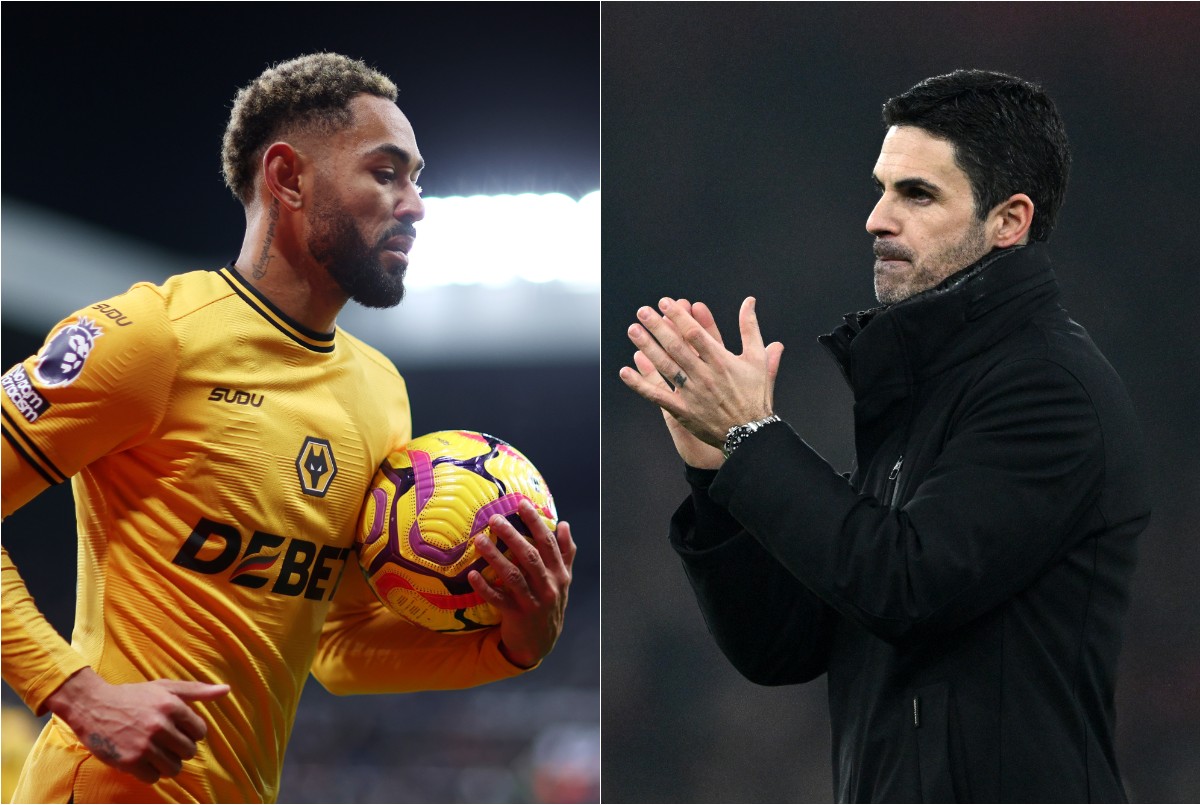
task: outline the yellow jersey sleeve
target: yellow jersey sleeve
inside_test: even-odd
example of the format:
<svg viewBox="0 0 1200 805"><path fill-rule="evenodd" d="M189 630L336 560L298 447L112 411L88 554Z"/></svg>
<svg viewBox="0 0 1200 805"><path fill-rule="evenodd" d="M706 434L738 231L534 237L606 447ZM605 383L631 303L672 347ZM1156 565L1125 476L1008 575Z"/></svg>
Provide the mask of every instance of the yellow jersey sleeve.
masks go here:
<svg viewBox="0 0 1200 805"><path fill-rule="evenodd" d="M151 286L136 286L126 294L75 313L55 326L39 353L3 374L1 402L3 443L0 453L0 498L5 518L50 485L67 480L95 458L127 448L146 436L163 414L175 353L159 297ZM46 697L88 663L44 618L29 593L7 549L1 549L3 677L35 713L42 713Z"/></svg>
<svg viewBox="0 0 1200 805"><path fill-rule="evenodd" d="M1 494L3 516L7 516L50 485L67 480L96 458L134 446L151 433L164 413L179 351L156 288L141 283L119 296L84 309L63 320L53 330L40 351L0 377L3 437L11 451L4 454Z"/></svg>
<svg viewBox="0 0 1200 805"><path fill-rule="evenodd" d="M500 652L500 629L496 627L463 634L442 634L411 624L386 608L374 595L358 567L356 558L350 557L350 566L343 577L324 626L312 670L313 675L332 693L339 695L461 689L519 675L529 669L514 665Z"/></svg>
<svg viewBox="0 0 1200 805"><path fill-rule="evenodd" d="M0 578L3 614L0 631L2 635L3 677L18 693L34 713L41 715L45 699L72 675L88 665L84 658L63 639L38 610L6 549L0 548Z"/></svg>

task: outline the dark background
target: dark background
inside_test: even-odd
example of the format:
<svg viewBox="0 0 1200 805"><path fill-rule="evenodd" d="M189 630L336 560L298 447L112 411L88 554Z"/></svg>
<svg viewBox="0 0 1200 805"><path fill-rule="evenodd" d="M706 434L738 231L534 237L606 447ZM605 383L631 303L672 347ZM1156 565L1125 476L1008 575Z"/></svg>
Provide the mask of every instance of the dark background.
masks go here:
<svg viewBox="0 0 1200 805"><path fill-rule="evenodd" d="M237 254L244 227L243 213L220 179L220 142L235 91L271 64L319 49L360 58L393 78L428 165L421 182L427 196L557 191L577 198L599 188L599 8L597 4L464 4L438 3L4 4L2 194L154 246L197 267L217 267ZM597 351L551 362L463 362L448 367L408 366L402 354L391 356L409 384L416 433L463 427L495 433L516 445L537 464L553 490L560 515L572 522L578 553L565 632L555 652L532 675L467 692L335 699L314 682L306 690L285 764L281 801L493 801L595 797L599 707L599 379ZM62 633L69 636L74 612L74 521L69 489L65 484L46 493L4 523L4 540L43 610ZM53 319L36 331L18 329L6 295L1 344L5 369L37 350ZM573 780L555 780L563 756L586 770ZM53 277L47 277L45 294L54 294ZM5 704L17 699L5 686Z"/></svg>
<svg viewBox="0 0 1200 805"><path fill-rule="evenodd" d="M849 470L852 454L851 394L815 337L839 324L841 313L873 307L871 238L863 225L877 197L870 178L882 138L881 104L926 77L964 67L998 69L1044 83L1065 117L1075 156L1070 189L1050 248L1066 304L1126 381L1147 433L1152 464L1153 520L1142 538L1117 692L1119 761L1134 801L1196 801L1200 796L1200 610L1196 603L1200 474L1195 419L1200 409L1194 317L1200 299L1194 253L1197 179L1196 109L1200 106L1200 8L1192 4L753 4L733 4L605 4L602 9L604 158L602 360L605 575L603 581L603 799L608 802L826 801L832 797L829 727L823 679L802 687L760 689L738 676L712 644L666 534L667 519L686 492L682 471L657 411L627 390L616 375L634 352L624 333L637 307L667 295L709 301L728 340L735 343L739 300L755 294L765 338L787 345L775 395L777 410L838 470Z"/></svg>

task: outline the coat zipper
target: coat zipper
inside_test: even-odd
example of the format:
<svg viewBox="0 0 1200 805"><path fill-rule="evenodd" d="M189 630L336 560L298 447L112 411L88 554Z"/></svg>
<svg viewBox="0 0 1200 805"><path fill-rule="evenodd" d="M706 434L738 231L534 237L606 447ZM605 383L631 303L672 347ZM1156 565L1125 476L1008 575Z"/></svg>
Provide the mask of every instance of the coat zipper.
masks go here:
<svg viewBox="0 0 1200 805"><path fill-rule="evenodd" d="M892 469L888 477L889 483L891 484L890 507L896 508L899 496L899 491L900 487L899 478L902 467L903 455L901 455Z"/></svg>

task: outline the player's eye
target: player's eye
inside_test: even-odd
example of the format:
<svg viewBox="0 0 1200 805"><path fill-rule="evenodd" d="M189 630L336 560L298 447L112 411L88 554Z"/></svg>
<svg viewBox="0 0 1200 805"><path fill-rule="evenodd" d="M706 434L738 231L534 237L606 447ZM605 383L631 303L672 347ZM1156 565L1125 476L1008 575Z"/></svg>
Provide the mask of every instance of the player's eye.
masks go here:
<svg viewBox="0 0 1200 805"><path fill-rule="evenodd" d="M417 194L422 196L423 191L422 187L415 183L413 185Z"/></svg>
<svg viewBox="0 0 1200 805"><path fill-rule="evenodd" d="M387 184L395 180L395 172L392 170L377 170L375 173L375 177L380 184Z"/></svg>

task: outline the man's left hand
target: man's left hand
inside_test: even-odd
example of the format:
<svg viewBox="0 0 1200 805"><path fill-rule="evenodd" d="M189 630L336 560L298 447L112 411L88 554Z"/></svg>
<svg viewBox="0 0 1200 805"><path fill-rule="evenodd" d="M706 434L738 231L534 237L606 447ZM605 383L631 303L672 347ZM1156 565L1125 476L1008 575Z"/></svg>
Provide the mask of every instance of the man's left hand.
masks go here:
<svg viewBox="0 0 1200 805"><path fill-rule="evenodd" d="M475 570L467 578L478 594L501 613L501 648L510 661L521 667L531 668L549 653L561 633L576 548L567 522L561 520L553 533L531 503L523 500L518 509L519 515L532 536L525 538L504 518L498 515L488 521L492 534L508 546L511 557L506 557L486 535L476 536L476 548L488 563L495 575L491 583Z"/></svg>
<svg viewBox="0 0 1200 805"><path fill-rule="evenodd" d="M736 356L725 347L706 307L683 300L661 299L659 305L662 315L647 306L638 310L639 323L631 326L627 332L638 350L634 363L648 363L672 384L674 392L628 367L621 369L620 377L632 390L669 413L700 440L716 447L722 447L730 428L773 415L773 389L783 349L779 341L764 346L756 315L754 297L749 297L741 305L739 320L743 352Z"/></svg>

